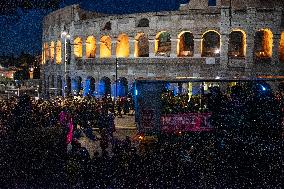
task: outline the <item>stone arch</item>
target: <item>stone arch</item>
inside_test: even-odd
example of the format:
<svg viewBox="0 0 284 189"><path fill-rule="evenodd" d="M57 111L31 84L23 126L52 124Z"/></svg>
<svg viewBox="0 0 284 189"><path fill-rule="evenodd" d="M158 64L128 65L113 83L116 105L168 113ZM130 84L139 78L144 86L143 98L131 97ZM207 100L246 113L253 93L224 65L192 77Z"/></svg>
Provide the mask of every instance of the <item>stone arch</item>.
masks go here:
<svg viewBox="0 0 284 189"><path fill-rule="evenodd" d="M62 96L62 86L63 88L62 82L62 78L63 77L59 76L57 78L57 92L58 96Z"/></svg>
<svg viewBox="0 0 284 189"><path fill-rule="evenodd" d="M54 41L51 41L50 48L50 59L52 62L53 63L55 55L55 45Z"/></svg>
<svg viewBox="0 0 284 189"><path fill-rule="evenodd" d="M50 52L49 54L49 48L48 43L44 43L43 48L43 64L47 63L45 62L49 60L49 56Z"/></svg>
<svg viewBox="0 0 284 189"><path fill-rule="evenodd" d="M128 81L125 77L121 77L116 81L117 89L117 94L116 96L122 97L126 97L128 94Z"/></svg>
<svg viewBox="0 0 284 189"><path fill-rule="evenodd" d="M202 56L205 57L219 57L220 55L220 46L221 44L220 35L217 31L213 30L208 30L210 31L206 31L202 36Z"/></svg>
<svg viewBox="0 0 284 189"><path fill-rule="evenodd" d="M125 58L129 57L130 51L129 39L127 35L125 34L120 34L118 37L116 47L116 57L121 58Z"/></svg>
<svg viewBox="0 0 284 189"><path fill-rule="evenodd" d="M112 46L111 37L109 36L103 36L102 38L101 36L100 43L100 58L110 58L111 56L111 44Z"/></svg>
<svg viewBox="0 0 284 189"><path fill-rule="evenodd" d="M255 33L254 53L254 55L258 58L271 58L272 56L273 38L273 34L271 30L269 29L261 29Z"/></svg>
<svg viewBox="0 0 284 189"><path fill-rule="evenodd" d="M139 20L137 26L138 27L149 27L149 20L147 18L143 18Z"/></svg>
<svg viewBox="0 0 284 189"><path fill-rule="evenodd" d="M95 88L95 79L91 76L87 77L87 78L85 82L84 92L84 96L91 95L89 96L94 96Z"/></svg>
<svg viewBox="0 0 284 189"><path fill-rule="evenodd" d="M74 40L74 54L75 58L82 58L83 53L82 50L82 38L78 37Z"/></svg>
<svg viewBox="0 0 284 189"><path fill-rule="evenodd" d="M82 89L82 78L80 76L76 76L73 80L72 78L72 91L74 95L75 96L81 95L80 94L80 93Z"/></svg>
<svg viewBox="0 0 284 189"><path fill-rule="evenodd" d="M165 56L169 57L171 52L171 38L170 33L169 33L165 31L163 31L159 32L156 36L155 43L155 52L156 56Z"/></svg>
<svg viewBox="0 0 284 189"><path fill-rule="evenodd" d="M58 40L57 42L56 49L56 64L61 64L62 56L62 52L61 54L62 50L62 46L61 41Z"/></svg>
<svg viewBox="0 0 284 189"><path fill-rule="evenodd" d="M89 36L86 40L86 58L95 58L96 54L96 40L94 36Z"/></svg>
<svg viewBox="0 0 284 189"><path fill-rule="evenodd" d="M108 77L104 77L99 81L98 90L98 94L101 96L106 96L110 94L111 94L111 81Z"/></svg>
<svg viewBox="0 0 284 189"><path fill-rule="evenodd" d="M283 33L282 31L280 40L279 53L279 58L280 62L284 62L284 31Z"/></svg>
<svg viewBox="0 0 284 189"><path fill-rule="evenodd" d="M194 37L192 33L188 31L181 32L178 36L177 53L178 57L192 57L194 54Z"/></svg>
<svg viewBox="0 0 284 189"><path fill-rule="evenodd" d="M143 33L139 33L135 38L135 48L134 57L149 57L149 41L147 36Z"/></svg>
<svg viewBox="0 0 284 189"><path fill-rule="evenodd" d="M233 58L236 57L245 57L246 53L246 34L243 30L235 29L237 30L233 30L229 35L229 41L228 52L228 56Z"/></svg>
<svg viewBox="0 0 284 189"><path fill-rule="evenodd" d="M112 29L112 25L110 21L108 21L104 26L103 30L111 30Z"/></svg>

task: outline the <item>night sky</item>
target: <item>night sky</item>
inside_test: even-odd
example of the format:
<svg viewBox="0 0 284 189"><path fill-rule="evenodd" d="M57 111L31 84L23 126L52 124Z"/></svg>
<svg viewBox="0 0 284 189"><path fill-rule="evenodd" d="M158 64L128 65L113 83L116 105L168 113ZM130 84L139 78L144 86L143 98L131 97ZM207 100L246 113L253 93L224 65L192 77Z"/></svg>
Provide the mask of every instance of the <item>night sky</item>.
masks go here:
<svg viewBox="0 0 284 189"><path fill-rule="evenodd" d="M145 12L167 10L177 10L180 4L188 2L190 0L80 0L67 0L63 1L57 0L7 0L5 1L0 1L0 23L1 27L0 32L0 55L19 55L21 52L33 54L40 54L41 48L42 21L44 16L50 12L64 6L77 3L81 4L82 8L89 10L106 13L114 13L118 14L140 12Z"/></svg>

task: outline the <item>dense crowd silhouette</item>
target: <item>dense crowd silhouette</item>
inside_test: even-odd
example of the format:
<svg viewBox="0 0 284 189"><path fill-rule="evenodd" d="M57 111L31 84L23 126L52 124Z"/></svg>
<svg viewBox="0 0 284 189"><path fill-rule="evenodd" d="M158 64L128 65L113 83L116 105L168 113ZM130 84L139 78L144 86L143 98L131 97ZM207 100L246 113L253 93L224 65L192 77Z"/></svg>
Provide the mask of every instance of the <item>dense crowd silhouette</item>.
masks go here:
<svg viewBox="0 0 284 189"><path fill-rule="evenodd" d="M91 97L76 99L72 98L48 100L32 100L27 96L7 101L0 101L0 135L1 139L0 148L0 179L0 188L243 188L281 188L281 183L283 178L281 166L283 162L281 158L283 145L282 132L284 89L282 85L274 93L266 83L248 83L244 85L239 85L232 87L224 94L219 87L212 87L209 93L202 96L190 98L186 95L174 96L167 92L162 95L164 107L162 114L190 112L212 112L211 122L214 127L214 132L167 134L160 134L157 141L148 142L143 140L136 141L129 137L124 140L117 140L112 134L115 130L113 122L114 116L121 116L133 113L133 103L131 98L119 99L115 102L109 98L97 99ZM81 135L80 132L84 132L86 136L92 140L100 140L100 146L102 153L95 152L92 158L87 149L81 145L78 139ZM66 136L70 131L70 122L74 125L71 143L66 144ZM92 130L93 126L99 128L100 137L94 136ZM66 124L59 117L64 112ZM105 150L110 148L111 143L111 151ZM72 148L68 149L70 144Z"/></svg>

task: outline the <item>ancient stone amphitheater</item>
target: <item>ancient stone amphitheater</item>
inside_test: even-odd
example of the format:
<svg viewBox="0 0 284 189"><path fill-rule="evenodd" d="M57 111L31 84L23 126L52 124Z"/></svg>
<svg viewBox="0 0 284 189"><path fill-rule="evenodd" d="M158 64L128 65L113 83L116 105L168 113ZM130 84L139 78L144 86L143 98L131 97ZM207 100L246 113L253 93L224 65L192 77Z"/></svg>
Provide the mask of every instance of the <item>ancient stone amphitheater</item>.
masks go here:
<svg viewBox="0 0 284 189"><path fill-rule="evenodd" d="M103 95L107 94L123 96L130 92L134 81L138 78L233 78L268 76L282 76L284 69L284 29L283 2L268 0L190 0L189 4L181 4L179 10L163 12L154 12L119 15L110 15L83 10L79 5L73 5L53 12L44 18L43 24L42 75L42 91L45 96L77 94ZM183 84L184 91L188 90L189 85Z"/></svg>

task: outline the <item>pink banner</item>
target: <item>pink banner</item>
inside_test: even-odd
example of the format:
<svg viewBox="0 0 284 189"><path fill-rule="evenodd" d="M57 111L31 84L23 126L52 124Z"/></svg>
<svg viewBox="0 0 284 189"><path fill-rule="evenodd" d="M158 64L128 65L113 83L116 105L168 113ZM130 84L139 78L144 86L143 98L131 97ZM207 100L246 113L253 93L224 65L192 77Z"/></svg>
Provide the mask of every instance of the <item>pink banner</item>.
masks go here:
<svg viewBox="0 0 284 189"><path fill-rule="evenodd" d="M192 132L209 131L213 129L210 124L210 121L211 113L185 113L183 114L176 114L162 115L161 118L161 131L164 132L171 132L169 133L176 132Z"/></svg>
<svg viewBox="0 0 284 189"><path fill-rule="evenodd" d="M73 119L71 118L69 122L68 127L69 130L67 135L66 142L68 144L72 142L73 134L74 124L73 123Z"/></svg>

